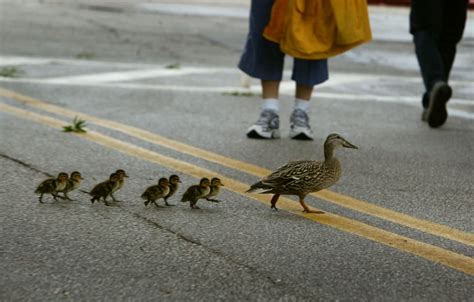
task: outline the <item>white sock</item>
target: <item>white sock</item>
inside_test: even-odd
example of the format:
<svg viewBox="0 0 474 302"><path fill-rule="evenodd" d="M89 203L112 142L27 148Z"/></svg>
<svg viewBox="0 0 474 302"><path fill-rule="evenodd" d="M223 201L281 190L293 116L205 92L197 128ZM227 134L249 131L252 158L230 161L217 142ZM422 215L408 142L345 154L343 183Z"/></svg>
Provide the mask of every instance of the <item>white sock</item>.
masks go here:
<svg viewBox="0 0 474 302"><path fill-rule="evenodd" d="M278 112L279 110L279 101L278 99L270 98L266 98L268 99L263 99L262 104L262 110L268 109L271 110Z"/></svg>
<svg viewBox="0 0 474 302"><path fill-rule="evenodd" d="M308 112L310 109L311 105L311 101L300 99L296 98L294 104L294 109L300 109L306 112Z"/></svg>

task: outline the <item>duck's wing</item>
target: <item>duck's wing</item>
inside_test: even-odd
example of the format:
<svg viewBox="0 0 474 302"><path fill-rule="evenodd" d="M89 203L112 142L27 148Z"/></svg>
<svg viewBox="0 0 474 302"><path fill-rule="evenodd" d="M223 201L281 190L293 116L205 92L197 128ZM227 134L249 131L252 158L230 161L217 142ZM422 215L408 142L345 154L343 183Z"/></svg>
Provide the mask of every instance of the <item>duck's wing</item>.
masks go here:
<svg viewBox="0 0 474 302"><path fill-rule="evenodd" d="M95 196L102 195L107 188L109 184L109 181L106 181L102 182L93 187L89 194L92 196Z"/></svg>
<svg viewBox="0 0 474 302"><path fill-rule="evenodd" d="M282 188L283 192L284 191L309 192L322 189L327 186L324 185L327 183L328 173L327 169L323 162L317 161L312 161L310 162L304 163L304 167L300 167L292 172L292 179L286 183Z"/></svg>
<svg viewBox="0 0 474 302"><path fill-rule="evenodd" d="M198 185L193 185L188 188L183 195L181 201L185 202L186 201L190 201L196 199L197 196L199 196L200 188L200 186Z"/></svg>
<svg viewBox="0 0 474 302"><path fill-rule="evenodd" d="M35 192L36 193L50 193L55 191L56 185L56 179L52 178L50 179L48 179L39 184Z"/></svg>
<svg viewBox="0 0 474 302"><path fill-rule="evenodd" d="M247 192L266 193L271 193L275 190L279 191L284 187L295 180L300 179L300 176L305 173L305 163L310 162L306 160L302 160L300 161L294 161L290 162L283 166L282 166L258 182L253 184Z"/></svg>
<svg viewBox="0 0 474 302"><path fill-rule="evenodd" d="M278 184L283 185L290 181L297 179L308 173L313 166L313 161L302 160L300 161L293 161L279 168L266 177L261 180L262 183L267 185L274 184Z"/></svg>
<svg viewBox="0 0 474 302"><path fill-rule="evenodd" d="M151 186L147 188L141 196L143 199L147 199L148 198L153 196L151 195L153 195L156 188L155 187L157 186Z"/></svg>
<svg viewBox="0 0 474 302"><path fill-rule="evenodd" d="M322 181L322 176L324 173L324 164L320 161L311 161L305 160L303 161L299 161L291 162L277 170L262 180L262 184L270 187L284 191L304 191L309 186L314 187L314 186L318 187Z"/></svg>

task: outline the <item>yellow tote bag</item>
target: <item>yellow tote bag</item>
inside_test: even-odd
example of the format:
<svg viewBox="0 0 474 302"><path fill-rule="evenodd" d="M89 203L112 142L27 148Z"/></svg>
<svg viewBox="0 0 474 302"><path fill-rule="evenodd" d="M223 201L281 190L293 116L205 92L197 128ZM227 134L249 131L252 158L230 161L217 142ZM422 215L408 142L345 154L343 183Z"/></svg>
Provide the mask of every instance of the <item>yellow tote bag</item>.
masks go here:
<svg viewBox="0 0 474 302"><path fill-rule="evenodd" d="M366 0L276 0L273 7L271 19L264 32L264 37L279 44L282 51L287 54L297 58L308 59L320 59L332 57L371 40L371 33Z"/></svg>

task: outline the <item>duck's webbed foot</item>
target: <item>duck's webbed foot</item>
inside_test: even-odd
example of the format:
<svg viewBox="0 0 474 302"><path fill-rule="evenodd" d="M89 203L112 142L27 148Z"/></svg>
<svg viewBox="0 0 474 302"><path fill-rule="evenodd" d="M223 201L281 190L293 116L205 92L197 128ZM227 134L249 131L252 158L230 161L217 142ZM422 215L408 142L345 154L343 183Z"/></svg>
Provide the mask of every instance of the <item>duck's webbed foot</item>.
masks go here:
<svg viewBox="0 0 474 302"><path fill-rule="evenodd" d="M280 194L276 194L272 197L271 202L271 209L273 209L277 211L278 209L276 208L276 204L278 200L278 199L280 196Z"/></svg>
<svg viewBox="0 0 474 302"><path fill-rule="evenodd" d="M65 193L64 192L64 197L63 198L69 201L74 201L74 199L72 199Z"/></svg>
<svg viewBox="0 0 474 302"><path fill-rule="evenodd" d="M176 206L173 204L169 204L166 199L164 199L165 205L168 206Z"/></svg>
<svg viewBox="0 0 474 302"><path fill-rule="evenodd" d="M303 198L299 198L301 199L299 201L303 208L304 208L303 212L306 213L322 214L326 213L325 212L317 210L310 210L305 203Z"/></svg>
<svg viewBox="0 0 474 302"><path fill-rule="evenodd" d="M106 206L110 206L111 205L107 202L106 198L103 198L103 201Z"/></svg>
<svg viewBox="0 0 474 302"><path fill-rule="evenodd" d="M159 205L155 202L157 201L152 201L153 204L158 208L162 208L164 207Z"/></svg>
<svg viewBox="0 0 474 302"><path fill-rule="evenodd" d="M210 198L206 198L206 200L217 203L221 202L221 200L214 199Z"/></svg>
<svg viewBox="0 0 474 302"><path fill-rule="evenodd" d="M112 193L109 194L114 202L124 202L121 200L119 200L114 197Z"/></svg>
<svg viewBox="0 0 474 302"><path fill-rule="evenodd" d="M63 198L64 200L64 198L54 193L51 193L51 194L53 197L54 201L58 201L57 197L58 198Z"/></svg>

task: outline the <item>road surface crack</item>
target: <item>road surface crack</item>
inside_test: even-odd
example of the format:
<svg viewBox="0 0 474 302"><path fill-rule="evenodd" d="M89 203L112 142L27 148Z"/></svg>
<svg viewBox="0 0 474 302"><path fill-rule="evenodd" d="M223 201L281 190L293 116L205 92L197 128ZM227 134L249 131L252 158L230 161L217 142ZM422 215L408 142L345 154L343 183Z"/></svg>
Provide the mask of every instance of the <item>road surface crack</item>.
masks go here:
<svg viewBox="0 0 474 302"><path fill-rule="evenodd" d="M201 247L213 254L224 259L232 264L239 266L244 268L253 274L258 275L258 277L263 277L273 284L280 286L284 284L279 279L275 279L267 275L256 268L238 261L231 257L221 252L204 245L200 242L190 238L182 234L164 226L148 218L137 213L133 213L131 212L134 216L159 229L170 233L174 235L179 239L187 242Z"/></svg>
<svg viewBox="0 0 474 302"><path fill-rule="evenodd" d="M38 173L44 174L45 175L49 177L53 177L54 176L46 172L42 171L35 167L18 159L14 158L2 153L0 153L0 157L12 161L25 167Z"/></svg>

